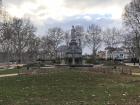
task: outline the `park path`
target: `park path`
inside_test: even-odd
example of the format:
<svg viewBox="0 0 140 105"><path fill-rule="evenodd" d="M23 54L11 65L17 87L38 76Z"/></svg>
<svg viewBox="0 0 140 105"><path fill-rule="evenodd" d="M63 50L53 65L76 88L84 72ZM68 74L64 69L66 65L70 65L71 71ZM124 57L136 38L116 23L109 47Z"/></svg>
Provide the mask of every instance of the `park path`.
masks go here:
<svg viewBox="0 0 140 105"><path fill-rule="evenodd" d="M132 75L136 76L140 76L140 73L132 73Z"/></svg>
<svg viewBox="0 0 140 105"><path fill-rule="evenodd" d="M0 75L0 78L6 77L10 77L17 76L19 74L17 73L13 74L8 74Z"/></svg>
<svg viewBox="0 0 140 105"><path fill-rule="evenodd" d="M132 63L125 63L126 66L139 66L139 64L137 62L135 65Z"/></svg>
<svg viewBox="0 0 140 105"><path fill-rule="evenodd" d="M17 76L19 74L17 73L13 74L8 74L0 75L0 78L6 77L10 77ZM136 76L140 76L140 73L132 73L132 75Z"/></svg>

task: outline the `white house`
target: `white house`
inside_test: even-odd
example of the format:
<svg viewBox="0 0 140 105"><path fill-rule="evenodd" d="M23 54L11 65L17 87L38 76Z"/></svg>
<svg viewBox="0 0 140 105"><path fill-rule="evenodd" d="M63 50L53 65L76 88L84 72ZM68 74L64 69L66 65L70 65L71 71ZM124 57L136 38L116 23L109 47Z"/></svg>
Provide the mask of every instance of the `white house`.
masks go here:
<svg viewBox="0 0 140 105"><path fill-rule="evenodd" d="M114 51L113 54L113 59L116 60L114 59L119 60L124 60L129 59L130 56L129 56L128 52L122 51Z"/></svg>
<svg viewBox="0 0 140 105"><path fill-rule="evenodd" d="M120 60L126 60L131 58L129 52L123 48L117 48L107 47L109 48L105 48L106 54L106 59Z"/></svg>

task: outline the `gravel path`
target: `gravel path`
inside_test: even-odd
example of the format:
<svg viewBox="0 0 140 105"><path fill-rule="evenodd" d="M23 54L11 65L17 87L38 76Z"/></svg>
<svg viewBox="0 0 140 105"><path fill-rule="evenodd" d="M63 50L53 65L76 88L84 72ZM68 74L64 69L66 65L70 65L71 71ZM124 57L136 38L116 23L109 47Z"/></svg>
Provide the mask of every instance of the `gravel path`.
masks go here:
<svg viewBox="0 0 140 105"><path fill-rule="evenodd" d="M135 65L132 63L125 63L125 65L130 66L139 66L139 64L137 62Z"/></svg>
<svg viewBox="0 0 140 105"><path fill-rule="evenodd" d="M19 75L16 73L14 74L8 74L0 75L0 78L7 77L11 77Z"/></svg>
<svg viewBox="0 0 140 105"><path fill-rule="evenodd" d="M132 73L132 75L139 76L140 76L140 73Z"/></svg>

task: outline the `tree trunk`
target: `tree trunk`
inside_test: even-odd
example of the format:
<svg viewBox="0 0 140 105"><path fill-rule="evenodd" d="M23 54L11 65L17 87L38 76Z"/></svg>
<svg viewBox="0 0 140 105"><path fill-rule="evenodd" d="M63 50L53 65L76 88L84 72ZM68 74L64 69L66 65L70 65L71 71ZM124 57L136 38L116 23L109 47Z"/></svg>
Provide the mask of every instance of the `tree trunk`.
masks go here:
<svg viewBox="0 0 140 105"><path fill-rule="evenodd" d="M96 58L96 54L95 50L93 50L92 59L92 61L93 65L96 61L95 62Z"/></svg>
<svg viewBox="0 0 140 105"><path fill-rule="evenodd" d="M9 53L9 48L8 46L7 57L7 67L8 69L10 65L9 62L10 60L9 55L10 51Z"/></svg>
<svg viewBox="0 0 140 105"><path fill-rule="evenodd" d="M139 60L139 69L140 67L140 57L138 58Z"/></svg>
<svg viewBox="0 0 140 105"><path fill-rule="evenodd" d="M139 62L139 69L140 67L140 49L138 47L137 50L137 54Z"/></svg>
<svg viewBox="0 0 140 105"><path fill-rule="evenodd" d="M136 53L137 57L139 60L139 69L140 67L140 49L138 48L140 48L139 44L139 40L137 32L136 34Z"/></svg>
<svg viewBox="0 0 140 105"><path fill-rule="evenodd" d="M19 50L18 48L19 52L19 62L17 63L21 64L22 60L22 52L21 45L21 41L19 39Z"/></svg>
<svg viewBox="0 0 140 105"><path fill-rule="evenodd" d="M11 67L10 66L9 61L10 63L10 41L8 39L8 43L7 54L7 68Z"/></svg>

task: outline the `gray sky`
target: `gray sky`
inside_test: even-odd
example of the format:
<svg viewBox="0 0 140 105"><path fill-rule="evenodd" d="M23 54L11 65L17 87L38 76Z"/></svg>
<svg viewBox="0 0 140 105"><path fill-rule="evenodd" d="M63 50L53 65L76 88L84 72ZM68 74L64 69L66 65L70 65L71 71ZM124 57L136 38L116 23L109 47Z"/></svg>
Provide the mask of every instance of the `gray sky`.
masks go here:
<svg viewBox="0 0 140 105"><path fill-rule="evenodd" d="M23 17L30 18L38 29L38 34L41 35L45 33L46 29L47 28L57 26L59 26L63 28L69 29L69 28L72 24L77 25L83 25L87 26L90 24L98 24L102 26L103 27L110 27L114 26L119 27L121 26L121 16L125 5L131 1L129 0L3 0L4 3L3 3L7 10L11 16L15 16L20 18Z"/></svg>
<svg viewBox="0 0 140 105"><path fill-rule="evenodd" d="M104 28L111 27L121 27L122 22L121 17L123 12L124 6L130 2L130 0L3 0L3 3L10 15L16 17L14 16L21 18L23 17L30 18L34 25L38 28L37 32L38 36L39 36L45 35L46 30L51 27L57 26L66 29L64 30L69 30L72 25L82 25L86 27L91 24L97 24ZM88 50L83 50L86 51Z"/></svg>

